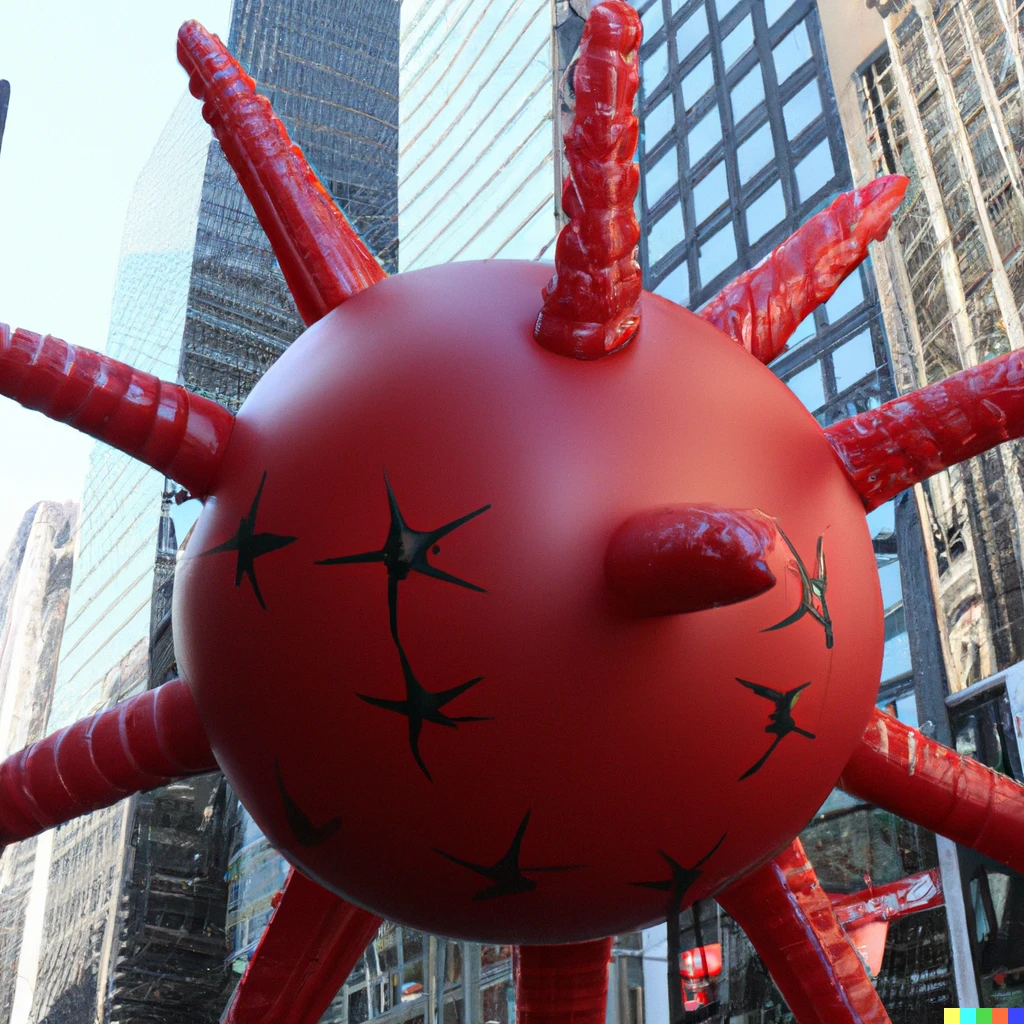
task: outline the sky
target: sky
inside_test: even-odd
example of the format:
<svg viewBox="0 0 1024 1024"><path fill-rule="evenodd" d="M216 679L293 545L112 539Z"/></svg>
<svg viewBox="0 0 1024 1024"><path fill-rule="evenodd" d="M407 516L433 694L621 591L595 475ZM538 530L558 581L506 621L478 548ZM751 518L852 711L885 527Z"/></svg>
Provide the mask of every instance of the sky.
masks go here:
<svg viewBox="0 0 1024 1024"><path fill-rule="evenodd" d="M173 108L187 88L187 80L175 57L176 31L182 22L193 17L226 39L231 0L36 0L0 5L0 76L11 83L10 105L0 159L0 323L61 337L75 345L104 350L124 220L133 185ZM0 397L0 562L25 511L39 500L80 500L91 439Z"/></svg>

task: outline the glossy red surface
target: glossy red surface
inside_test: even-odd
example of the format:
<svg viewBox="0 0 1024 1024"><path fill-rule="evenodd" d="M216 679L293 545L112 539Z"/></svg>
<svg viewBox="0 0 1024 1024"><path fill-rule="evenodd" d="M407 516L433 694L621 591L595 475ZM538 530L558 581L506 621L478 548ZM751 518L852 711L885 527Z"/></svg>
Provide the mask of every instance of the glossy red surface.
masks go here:
<svg viewBox="0 0 1024 1024"><path fill-rule="evenodd" d="M921 732L876 709L862 740L842 774L839 785L848 792L1020 871L1024 871L1024 786L1011 779L924 736Z"/></svg>
<svg viewBox="0 0 1024 1024"><path fill-rule="evenodd" d="M216 403L105 356L69 344L51 336L42 336L20 329L13 332L4 324L0 324L0 393L109 444L170 477L199 497L207 495L217 478L220 462L235 422L230 412Z"/></svg>
<svg viewBox="0 0 1024 1024"><path fill-rule="evenodd" d="M940 872L937 867L929 871L906 877L888 884L876 886L851 894L831 894L830 898L839 920L843 926L893 920L942 905L943 895Z"/></svg>
<svg viewBox="0 0 1024 1024"><path fill-rule="evenodd" d="M195 21L184 23L178 34L178 60L189 74L191 94L204 101L203 116L212 128L268 236L303 320L310 325L353 295L386 276L294 144L266 98L256 93L253 81L218 39Z"/></svg>
<svg viewBox="0 0 1024 1024"><path fill-rule="evenodd" d="M221 766L265 833L301 870L358 905L434 933L481 941L552 943L619 933L664 918L672 878L660 849L687 870L712 853L682 897L702 898L789 840L817 811L858 742L873 707L882 651L882 613L875 561L861 505L811 415L772 373L701 318L648 293L640 338L613 358L589 364L548 353L531 336L544 266L525 262L469 262L402 274L356 295L297 339L256 387L239 413L218 491L207 503L176 574L175 646ZM747 601L689 614L641 618L619 611L605 579L605 556L614 530L638 511L683 504L764 510L793 544L777 543L765 560L778 585ZM479 899L511 848L528 812L519 871L497 895ZM670 778L714 798L695 821L663 796ZM627 749L632 770L624 777L618 753Z"/></svg>
<svg viewBox="0 0 1024 1024"><path fill-rule="evenodd" d="M829 427L825 433L869 511L906 489L949 467L981 453L1004 441L1024 436L1024 351L1018 349L973 367Z"/></svg>
<svg viewBox="0 0 1024 1024"><path fill-rule="evenodd" d="M718 607L757 596L773 586L776 581L766 562L778 535L772 519L760 513L731 510L710 506L690 505L643 512L629 518L611 536L605 561L606 578L612 591L622 599L623 606L640 614L667 614L691 612Z"/></svg>
<svg viewBox="0 0 1024 1024"><path fill-rule="evenodd" d="M279 894L271 920L248 964L222 1020L225 1024L316 1024L361 956L382 922L379 917L351 905L293 869L289 872L283 891Z"/></svg>
<svg viewBox="0 0 1024 1024"><path fill-rule="evenodd" d="M574 121L564 138L570 172L563 185L562 204L569 221L558 237L555 257L556 273L544 290L544 305L536 324L536 340L549 351L581 359L596 359L609 354L633 339L640 321L641 271L635 255L640 233L633 206L639 183L639 168L633 161L638 135L638 123L632 108L639 81L638 54L642 31L639 15L625 0L608 0L593 9L586 23L574 79L576 101Z"/></svg>
<svg viewBox="0 0 1024 1024"><path fill-rule="evenodd" d="M524 946L520 948L516 976L516 1024L604 1024L607 1010L608 966L610 962L613 942L612 937L594 941L557 946Z"/></svg>
<svg viewBox="0 0 1024 1024"><path fill-rule="evenodd" d="M208 772L216 767L187 685L175 679L51 735L0 762L0 846L22 840L75 817L112 804L130 794L163 786L173 779Z"/></svg>
<svg viewBox="0 0 1024 1024"><path fill-rule="evenodd" d="M800 323L831 296L837 287L866 257L869 243L883 238L891 225L892 214L903 199L909 180L899 176L886 176L838 197L830 206L810 219L763 261L728 285L701 310L701 316L728 334L766 365L779 355Z"/></svg>
<svg viewBox="0 0 1024 1024"><path fill-rule="evenodd" d="M890 1024L888 1016L857 953L840 926L828 896L821 887L799 840L795 839L780 855L716 895L717 902L739 923L764 962L799 1024Z"/></svg>

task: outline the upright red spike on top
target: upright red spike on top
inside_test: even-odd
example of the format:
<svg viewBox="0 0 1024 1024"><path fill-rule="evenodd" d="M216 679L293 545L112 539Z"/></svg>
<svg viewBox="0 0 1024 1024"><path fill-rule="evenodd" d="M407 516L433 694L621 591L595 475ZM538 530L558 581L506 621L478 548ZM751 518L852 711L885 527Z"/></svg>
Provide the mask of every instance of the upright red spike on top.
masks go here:
<svg viewBox="0 0 1024 1024"><path fill-rule="evenodd" d="M212 128L268 236L302 318L308 324L314 323L353 295L387 276L356 234L298 148L292 144L282 123L276 118L267 99L257 94L252 80L219 40L194 21L184 23L178 34L178 60L190 75L190 89L197 98L204 100L203 115Z"/></svg>
<svg viewBox="0 0 1024 1024"><path fill-rule="evenodd" d="M829 897L822 888L798 838L769 863L749 873L716 895L716 901L742 928L764 962L798 1024L890 1024L890 1020L857 952L843 931Z"/></svg>
<svg viewBox="0 0 1024 1024"><path fill-rule="evenodd" d="M234 425L234 416L219 404L105 356L49 336L43 336L19 329L12 333L7 325L0 323L0 394L75 428L122 451L172 478L199 498L209 495Z"/></svg>
<svg viewBox="0 0 1024 1024"><path fill-rule="evenodd" d="M564 137L570 170L563 187L562 204L570 220L560 233L556 247L556 273L544 291L544 305L534 330L537 341L549 351L581 359L596 359L610 354L634 338L640 323L641 270L635 256L640 234L633 206L639 182L639 170L633 159L638 137L638 122L631 109L639 83L638 52L643 28L635 9L621 0L609 0L593 8L586 22L574 77L576 102L574 121Z"/></svg>
<svg viewBox="0 0 1024 1024"><path fill-rule="evenodd" d="M824 431L869 512L904 490L953 465L977 455L1005 441L1024 437L1024 350L1015 350L838 423Z"/></svg>
<svg viewBox="0 0 1024 1024"><path fill-rule="evenodd" d="M761 263L729 284L702 309L699 315L741 344L764 364L771 362L782 350L803 319L828 300L842 281L866 258L868 243L884 238L891 225L892 215L904 197L910 179L896 175L883 177L853 191L841 194L829 207L814 216L774 250Z"/></svg>

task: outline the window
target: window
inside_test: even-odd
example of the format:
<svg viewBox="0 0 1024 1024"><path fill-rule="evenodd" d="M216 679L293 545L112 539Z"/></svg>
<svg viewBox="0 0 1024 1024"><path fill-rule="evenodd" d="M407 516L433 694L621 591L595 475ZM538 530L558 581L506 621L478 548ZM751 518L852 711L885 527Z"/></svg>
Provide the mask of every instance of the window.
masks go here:
<svg viewBox="0 0 1024 1024"><path fill-rule="evenodd" d="M689 151L689 163L692 168L699 160L705 156L722 140L722 130L717 105L693 127L688 135Z"/></svg>
<svg viewBox="0 0 1024 1024"><path fill-rule="evenodd" d="M693 194L696 224L700 224L719 208L728 202L729 194L726 172L726 166L724 161L718 163L693 189Z"/></svg>
<svg viewBox="0 0 1024 1024"><path fill-rule="evenodd" d="M709 55L698 63L696 67L683 78L681 84L684 106L690 108L706 93L714 86L714 74L712 57Z"/></svg>
<svg viewBox="0 0 1024 1024"><path fill-rule="evenodd" d="M645 116L644 125L645 138L644 143L645 151L649 151L670 132L674 125L675 119L674 101L671 94L665 98Z"/></svg>
<svg viewBox="0 0 1024 1024"><path fill-rule="evenodd" d="M800 199L807 200L832 181L835 175L835 171L831 155L829 141L826 139L819 144L801 161L796 166L795 171Z"/></svg>
<svg viewBox="0 0 1024 1024"><path fill-rule="evenodd" d="M680 27L676 36L677 51L678 59L682 63L690 53L708 37L708 24L705 6L701 4Z"/></svg>
<svg viewBox="0 0 1024 1024"><path fill-rule="evenodd" d="M754 43L754 36L751 18L748 14L723 41L722 48L724 63L728 70Z"/></svg>
<svg viewBox="0 0 1024 1024"><path fill-rule="evenodd" d="M745 183L759 171L773 161L775 155L774 142L772 137L770 125L766 123L756 131L744 142L739 145L737 152L737 161L741 183Z"/></svg>
<svg viewBox="0 0 1024 1024"><path fill-rule="evenodd" d="M752 71L747 74L731 91L731 99L734 122L738 122L745 116L757 107L765 99L764 86L760 66L756 64Z"/></svg>
<svg viewBox="0 0 1024 1024"><path fill-rule="evenodd" d="M803 88L784 106L783 111L787 134L790 139L795 139L803 129L822 113L819 85L815 79Z"/></svg>
<svg viewBox="0 0 1024 1024"><path fill-rule="evenodd" d="M785 205L781 183L777 182L758 199L753 202L746 210L747 225L749 242L753 243L757 241L783 220L785 216Z"/></svg>
<svg viewBox="0 0 1024 1024"><path fill-rule="evenodd" d="M876 363L870 331L866 330L834 349L832 353L832 360L837 392L842 392L873 372Z"/></svg>
<svg viewBox="0 0 1024 1024"><path fill-rule="evenodd" d="M649 206L655 206L678 181L677 154L674 146L652 166L647 170L646 179L647 199Z"/></svg>
<svg viewBox="0 0 1024 1024"><path fill-rule="evenodd" d="M820 408L825 402L825 397L820 364L815 363L788 379L787 384L808 410L813 412Z"/></svg>
<svg viewBox="0 0 1024 1024"><path fill-rule="evenodd" d="M812 53L805 23L801 21L773 50L773 56L778 81L780 85L794 72L812 58Z"/></svg>
<svg viewBox="0 0 1024 1024"><path fill-rule="evenodd" d="M684 231L681 204L677 203L651 227L648 236L649 257L652 263L661 259L670 249L683 240L684 236Z"/></svg>
<svg viewBox="0 0 1024 1024"><path fill-rule="evenodd" d="M731 222L705 242L701 243L699 250L699 270L702 283L708 283L729 267L736 259L737 254L733 229Z"/></svg>

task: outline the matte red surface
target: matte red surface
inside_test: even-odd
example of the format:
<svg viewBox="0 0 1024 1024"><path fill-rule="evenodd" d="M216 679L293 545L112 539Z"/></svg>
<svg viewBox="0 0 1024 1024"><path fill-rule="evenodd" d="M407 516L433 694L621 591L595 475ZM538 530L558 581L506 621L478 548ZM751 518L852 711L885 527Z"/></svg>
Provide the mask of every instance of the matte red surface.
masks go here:
<svg viewBox="0 0 1024 1024"><path fill-rule="evenodd" d="M170 477L198 496L206 496L215 482L220 462L234 423L231 413L218 404L105 356L72 345L51 336L43 336L19 329L12 333L7 325L0 323L0 393L109 444Z"/></svg>
<svg viewBox="0 0 1024 1024"><path fill-rule="evenodd" d="M217 767L204 734L189 689L181 680L173 680L51 735L0 762L0 846L22 840L75 817L112 804L130 794L156 788L176 778L208 772Z"/></svg>
<svg viewBox="0 0 1024 1024"><path fill-rule="evenodd" d="M178 34L178 60L189 74L191 94L204 101L203 116L212 128L269 239L304 322L313 323L354 294L386 276L383 270L356 234L271 109L268 100L255 92L254 83L219 40L196 21L185 22Z"/></svg>
<svg viewBox="0 0 1024 1024"><path fill-rule="evenodd" d="M886 176L838 197L830 206L810 219L763 261L728 285L702 309L700 315L730 336L766 365L779 355L800 323L831 296L837 287L866 257L869 243L883 238L890 227L892 215L904 197L909 180L899 176Z"/></svg>
<svg viewBox="0 0 1024 1024"><path fill-rule="evenodd" d="M361 906L435 933L485 941L553 943L620 933L665 917L672 879L662 851L686 869L707 857L681 899L703 898L789 840L814 815L846 763L872 710L881 660L883 612L863 507L813 419L774 375L704 320L650 294L639 338L613 359L591 364L554 355L533 342L536 295L547 270L530 262L458 263L390 278L359 294L306 332L260 381L239 413L217 493L207 503L176 575L175 646L220 764L265 833L304 872ZM608 541L623 521L642 510L684 504L760 509L778 521L811 576L822 539L831 633L809 613L791 620L807 599L791 549L779 543L766 558L778 585L742 603L690 614L642 618L619 611L604 577ZM388 485L406 526L403 545L459 518L472 517L423 549L424 567L395 582L398 645L390 622L388 569L381 559L391 520ZM263 608L230 545L260 492L254 534L288 543L254 559ZM465 862L494 873L530 812L519 852L523 890L481 897L494 882ZM686 790L715 794L694 820L663 795L672 777ZM738 679L784 693L801 688L791 719L813 737L785 733L785 710ZM308 821L305 846L289 818L281 783ZM411 729L406 703L413 698L423 711ZM441 571L486 592L452 584Z"/></svg>
<svg viewBox="0 0 1024 1024"><path fill-rule="evenodd" d="M1014 350L1000 357L978 365L829 427L825 433L869 511L907 488L947 468L983 452L1004 441L1024 437L1024 350Z"/></svg>
<svg viewBox="0 0 1024 1024"><path fill-rule="evenodd" d="M759 595L775 584L775 577L767 567L767 557L776 544L777 532L771 519L761 513L729 510L712 506L692 505L646 511L631 517L615 531L609 543L605 564L607 583L627 608L641 614L665 614L691 612L722 606Z"/></svg>
<svg viewBox="0 0 1024 1024"><path fill-rule="evenodd" d="M761 957L799 1024L889 1024L888 1016L854 947L842 930L827 894L823 890L797 838L777 857L716 895L717 902L739 923Z"/></svg>
<svg viewBox="0 0 1024 1024"><path fill-rule="evenodd" d="M876 709L862 740L842 774L839 785L848 792L1020 871L1024 871L1024 786L1007 777L932 740L894 718Z"/></svg>
<svg viewBox="0 0 1024 1024"><path fill-rule="evenodd" d="M516 976L516 1019L519 1024L604 1024L607 1010L608 968L611 958L613 939L607 938L594 941L557 946L524 946L520 948Z"/></svg>
<svg viewBox="0 0 1024 1024"><path fill-rule="evenodd" d="M570 223L559 233L555 254L556 273L544 290L544 305L536 324L536 340L548 350L580 359L595 359L609 354L632 339L640 322L641 271L635 255L640 233L633 206L639 183L639 168L633 161L639 124L632 108L639 81L638 54L642 32L639 15L625 0L607 0L593 9L585 24L574 80L576 103L573 124L564 136L570 172L563 185L562 204Z"/></svg>
<svg viewBox="0 0 1024 1024"><path fill-rule="evenodd" d="M321 1017L382 923L380 918L346 902L292 869L289 874L271 919L271 926L265 930L227 1009L221 1024L316 1024Z"/></svg>

